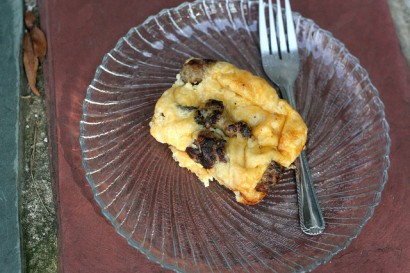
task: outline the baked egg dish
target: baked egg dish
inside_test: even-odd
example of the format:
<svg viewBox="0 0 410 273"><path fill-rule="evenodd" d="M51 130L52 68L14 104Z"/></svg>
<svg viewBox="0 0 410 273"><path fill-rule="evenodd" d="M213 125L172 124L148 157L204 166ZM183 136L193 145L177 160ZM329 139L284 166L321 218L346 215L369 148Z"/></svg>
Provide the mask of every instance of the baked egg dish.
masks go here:
<svg viewBox="0 0 410 273"><path fill-rule="evenodd" d="M186 168L195 174L208 187L210 180L215 180L234 192L237 201L245 204L254 205L260 202L269 190L279 179L283 168L288 168L300 154L306 142L308 129L301 116L284 100L279 97L276 90L262 78L256 76L229 63L203 59L190 59L185 62L172 87L164 92L156 104L153 117L150 123L150 133L157 141L168 145L180 167Z"/></svg>

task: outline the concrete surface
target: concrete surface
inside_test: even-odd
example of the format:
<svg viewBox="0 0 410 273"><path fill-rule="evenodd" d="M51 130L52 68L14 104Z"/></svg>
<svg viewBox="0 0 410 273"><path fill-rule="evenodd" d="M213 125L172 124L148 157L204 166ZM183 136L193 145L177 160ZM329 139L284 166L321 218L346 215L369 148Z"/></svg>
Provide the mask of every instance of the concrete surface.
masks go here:
<svg viewBox="0 0 410 273"><path fill-rule="evenodd" d="M24 137L23 179L21 186L21 195L22 199L21 214L22 218L21 221L23 244L23 250L25 258L25 270L29 273L48 273L57 272L57 228L55 204L52 191L48 151L47 120L44 98L44 87L41 72L38 77L38 86L42 93L42 97L31 96L22 100L22 106L24 110L22 124L25 132ZM28 95L30 91L28 87L23 91Z"/></svg>
<svg viewBox="0 0 410 273"><path fill-rule="evenodd" d="M23 208L22 206L23 216L22 222L24 233L24 251L26 254L27 272L56 272L57 265L56 255L57 251L56 234L57 231L55 213L49 173L49 168L47 144L47 123L44 102L44 98L32 98L23 101L23 106L26 112L22 125L25 129L25 145L24 182L22 186ZM410 0L388 0L391 11L404 54L410 65ZM35 125L37 128L37 133L35 161L33 168L34 179L32 179L30 172L30 161L33 151L34 135ZM26 5L31 6L35 6L35 1L31 0L27 0ZM28 88L25 86L25 93L28 94ZM39 90L43 90L42 85ZM2 201L0 193L0 203Z"/></svg>
<svg viewBox="0 0 410 273"><path fill-rule="evenodd" d="M408 64L410 68L410 0L388 0L389 7L392 15L398 36L401 46L403 52L407 60Z"/></svg>
<svg viewBox="0 0 410 273"><path fill-rule="evenodd" d="M24 153L22 165L23 169L22 173L21 190L21 211L22 247L24 255L24 271L28 273L48 273L57 272L57 231L56 212L50 176L50 172L47 128L48 124L45 105L43 74L41 65L40 64L37 80L37 85L42 95L41 97L37 97L32 94L27 84L23 85L21 101L22 117L21 126L24 131L23 139L24 143ZM33 9L34 14L38 15L35 0L25 0L26 9Z"/></svg>
<svg viewBox="0 0 410 273"><path fill-rule="evenodd" d="M21 59L21 41L23 32L22 17L23 6L21 2L12 0L4 0L0 2L0 33L5 33L0 40L0 87L1 96L0 105L0 153L1 157L0 162L0 251L0 272L10 273L22 271L21 260L19 219L19 189L21 153L20 129L19 124L20 114L19 100L21 85L22 70L20 61Z"/></svg>

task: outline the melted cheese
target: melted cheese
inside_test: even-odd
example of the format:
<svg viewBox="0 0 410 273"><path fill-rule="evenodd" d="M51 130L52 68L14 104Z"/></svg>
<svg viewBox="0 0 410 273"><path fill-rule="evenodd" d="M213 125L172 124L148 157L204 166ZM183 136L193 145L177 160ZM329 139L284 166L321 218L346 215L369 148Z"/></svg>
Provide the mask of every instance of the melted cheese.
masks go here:
<svg viewBox="0 0 410 273"><path fill-rule="evenodd" d="M177 75L177 81L169 90L165 91L156 104L153 118L150 124L150 133L159 142L168 144L172 150L174 159L179 162L180 166L188 169L196 174L201 181L208 185L210 180L215 179L220 183L235 192L238 201L249 204L256 204L264 197L265 193L256 191L255 188L272 160L287 168L299 155L305 144L307 136L307 127L300 116L286 101L279 98L275 89L270 86L265 80L225 62L217 62L207 70L201 83L197 85L185 83ZM235 122L245 121L252 130L252 138L236 137L226 138L225 152L228 162L218 162L212 169L206 169L191 159L184 150L191 146L203 127L195 122L195 111L187 111L178 106L191 106L201 108L210 99L222 101L226 110Z"/></svg>

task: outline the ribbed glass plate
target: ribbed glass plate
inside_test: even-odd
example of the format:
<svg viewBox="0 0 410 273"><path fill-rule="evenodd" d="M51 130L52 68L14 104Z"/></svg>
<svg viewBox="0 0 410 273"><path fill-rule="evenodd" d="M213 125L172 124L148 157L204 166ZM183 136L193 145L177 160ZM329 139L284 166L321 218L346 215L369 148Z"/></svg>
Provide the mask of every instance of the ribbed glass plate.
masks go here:
<svg viewBox="0 0 410 273"><path fill-rule="evenodd" d="M233 194L215 182L207 188L191 173L174 162L166 145L158 144L149 133L149 124L155 104L162 92L171 86L184 60L190 57L199 57L227 61L265 78L261 65L257 24L259 4L255 1L206 1L184 4L174 9L165 10L145 21L142 25L132 28L105 57L97 71L84 99L80 138L84 168L96 200L115 229L133 246L164 267L183 272L300 272L312 270L346 247L357 235L372 215L387 179L388 158L390 143L383 105L366 72L341 43L310 20L294 14L300 48L301 70L295 88L298 109L309 127L307 154L318 196L326 222L326 229L323 235L312 237L306 235L299 229L297 202L295 183L291 173L287 173L282 180L258 206L249 206L236 203Z"/></svg>

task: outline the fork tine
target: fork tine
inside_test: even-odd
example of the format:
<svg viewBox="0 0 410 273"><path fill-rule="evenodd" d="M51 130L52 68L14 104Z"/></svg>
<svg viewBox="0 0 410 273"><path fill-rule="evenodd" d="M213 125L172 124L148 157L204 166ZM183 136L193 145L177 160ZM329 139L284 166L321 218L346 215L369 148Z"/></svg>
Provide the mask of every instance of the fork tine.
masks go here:
<svg viewBox="0 0 410 273"><path fill-rule="evenodd" d="M279 54L278 50L278 46L276 34L276 29L273 10L272 0L269 0L269 17L270 35L270 41L271 51L273 55L275 55Z"/></svg>
<svg viewBox="0 0 410 273"><path fill-rule="evenodd" d="M293 21L292 13L290 4L289 0L285 0L285 8L287 29L289 52L290 52L294 51L298 49L297 42L295 27Z"/></svg>
<svg viewBox="0 0 410 273"><path fill-rule="evenodd" d="M277 30L279 37L279 46L280 52L282 55L283 58L283 54L287 53L287 47L285 34L283 22L282 12L280 0L277 0L277 17L276 15L277 23Z"/></svg>
<svg viewBox="0 0 410 273"><path fill-rule="evenodd" d="M268 37L267 30L265 14L265 5L263 0L259 0L259 29L260 45L260 49L262 56L266 54L270 54L269 47Z"/></svg>

